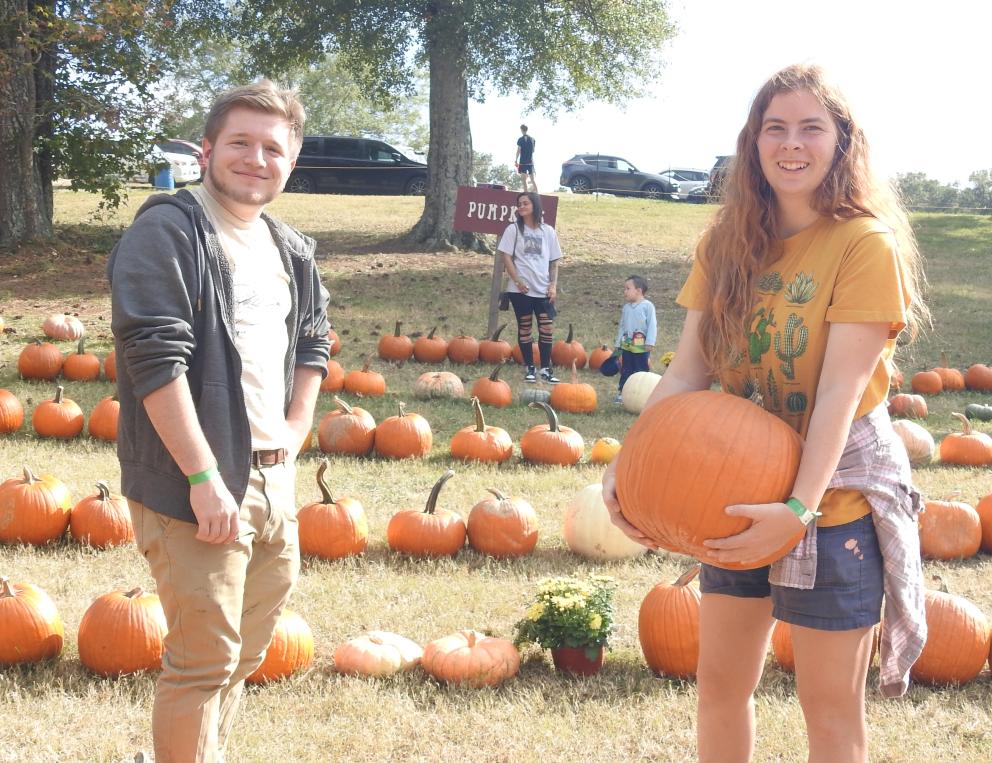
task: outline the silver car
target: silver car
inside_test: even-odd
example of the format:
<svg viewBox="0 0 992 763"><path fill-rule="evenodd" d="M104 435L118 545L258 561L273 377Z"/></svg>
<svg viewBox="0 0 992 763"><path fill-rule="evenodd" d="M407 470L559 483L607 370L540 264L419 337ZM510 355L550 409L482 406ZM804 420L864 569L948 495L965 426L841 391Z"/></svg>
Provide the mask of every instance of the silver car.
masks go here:
<svg viewBox="0 0 992 763"><path fill-rule="evenodd" d="M662 170L659 175L673 182L677 182L680 190L678 196L680 200L690 200L690 195L709 184L709 174L706 170L675 167Z"/></svg>

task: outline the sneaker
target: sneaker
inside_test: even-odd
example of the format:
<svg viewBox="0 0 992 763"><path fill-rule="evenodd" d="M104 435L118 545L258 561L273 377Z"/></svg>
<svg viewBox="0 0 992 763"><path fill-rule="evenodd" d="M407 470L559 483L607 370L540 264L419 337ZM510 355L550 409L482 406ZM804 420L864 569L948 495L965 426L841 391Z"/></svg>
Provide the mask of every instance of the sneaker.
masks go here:
<svg viewBox="0 0 992 763"><path fill-rule="evenodd" d="M623 400L622 399L622 395L621 393L617 393L613 399L613 403L616 404L622 404Z"/></svg>
<svg viewBox="0 0 992 763"><path fill-rule="evenodd" d="M541 380L551 384L556 384L561 381L556 377L554 375L551 368L542 368L540 372Z"/></svg>
<svg viewBox="0 0 992 763"><path fill-rule="evenodd" d="M524 377L524 381L527 382L532 383L536 382L536 370L534 366L528 366Z"/></svg>

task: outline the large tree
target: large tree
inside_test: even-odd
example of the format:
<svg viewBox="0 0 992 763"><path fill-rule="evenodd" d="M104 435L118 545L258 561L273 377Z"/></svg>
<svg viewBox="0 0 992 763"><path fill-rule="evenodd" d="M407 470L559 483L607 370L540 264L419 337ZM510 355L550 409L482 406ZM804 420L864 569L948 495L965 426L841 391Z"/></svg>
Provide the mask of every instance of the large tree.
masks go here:
<svg viewBox="0 0 992 763"><path fill-rule="evenodd" d="M663 0L329 0L254 0L233 5L234 24L258 71L275 72L334 53L373 97L389 100L411 92L418 68L426 66L429 73L429 181L424 212L409 237L413 244L429 249L478 246L477 238L453 230L456 187L471 182L473 157L468 98L483 100L488 93L524 92L532 107L550 114L575 108L588 98L620 104L633 95L660 70L660 49L673 32Z"/></svg>

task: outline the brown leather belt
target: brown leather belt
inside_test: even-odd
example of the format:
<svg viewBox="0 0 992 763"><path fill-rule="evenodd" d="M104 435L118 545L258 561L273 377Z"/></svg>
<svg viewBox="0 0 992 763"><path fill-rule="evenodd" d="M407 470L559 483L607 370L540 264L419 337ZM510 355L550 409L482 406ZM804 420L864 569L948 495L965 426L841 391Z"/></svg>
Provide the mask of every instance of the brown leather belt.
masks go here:
<svg viewBox="0 0 992 763"><path fill-rule="evenodd" d="M251 463L252 467L257 468L264 466L271 466L281 464L286 460L287 452L286 448L279 448L270 450L257 450L252 452L251 457Z"/></svg>

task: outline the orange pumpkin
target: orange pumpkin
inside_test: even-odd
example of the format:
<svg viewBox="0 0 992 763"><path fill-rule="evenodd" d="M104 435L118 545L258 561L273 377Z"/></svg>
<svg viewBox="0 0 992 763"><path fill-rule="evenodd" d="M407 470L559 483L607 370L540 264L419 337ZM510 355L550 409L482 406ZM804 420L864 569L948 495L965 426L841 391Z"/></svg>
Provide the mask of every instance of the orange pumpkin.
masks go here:
<svg viewBox="0 0 992 763"><path fill-rule="evenodd" d="M117 437L120 404L115 394L101 399L94 407L90 414L88 426L91 437L108 441L116 441Z"/></svg>
<svg viewBox="0 0 992 763"><path fill-rule="evenodd" d="M28 467L23 467L23 479L12 478L0 484L0 542L19 542L41 545L62 537L69 524L72 501L68 489L60 480L50 475L35 476Z"/></svg>
<svg viewBox="0 0 992 763"><path fill-rule="evenodd" d="M511 386L499 378L502 366L495 367L489 376L478 379L473 385L471 393L473 397L478 398L481 403L501 408L510 406L513 398Z"/></svg>
<svg viewBox="0 0 992 763"><path fill-rule="evenodd" d="M521 438L520 447L523 459L533 463L553 465L573 465L581 459L584 451L584 441L578 432L570 428L560 425L557 414L551 405L541 402L534 402L527 407L544 409L548 423L534 426L527 430Z"/></svg>
<svg viewBox="0 0 992 763"><path fill-rule="evenodd" d="M336 360L328 359L327 364L327 373L320 385L320 391L325 392L332 393L341 391L344 387L345 372L340 364Z"/></svg>
<svg viewBox="0 0 992 763"><path fill-rule="evenodd" d="M411 669L420 664L424 650L414 641L397 634L383 631L370 631L362 636L348 641L337 648L333 657L335 670L345 675L386 676Z"/></svg>
<svg viewBox="0 0 992 763"><path fill-rule="evenodd" d="M613 356L613 349L604 344L592 351L589 357L589 369L599 371L604 361Z"/></svg>
<svg viewBox="0 0 992 763"><path fill-rule="evenodd" d="M970 390L976 391L987 392L992 391L992 367L980 363L971 365L964 375L965 386Z"/></svg>
<svg viewBox="0 0 992 763"><path fill-rule="evenodd" d="M75 401L64 397L64 390L63 386L57 386L54 398L50 401L45 401L39 404L35 409L32 416L32 425L39 436L63 439L70 439L77 436L82 432L85 422L83 412Z"/></svg>
<svg viewBox="0 0 992 763"><path fill-rule="evenodd" d="M452 363L461 364L470 364L475 363L479 360L480 342L474 337L463 334L460 334L449 341L447 349L447 357Z"/></svg>
<svg viewBox="0 0 992 763"><path fill-rule="evenodd" d="M673 395L644 409L628 432L616 461L617 495L625 518L664 549L705 559L708 563L732 569L759 568L784 555L803 537L803 527L773 555L747 564L711 562L702 541L736 535L752 524L748 518L727 516L724 508L737 504L760 504L786 501L791 492L802 450L802 439L785 422L746 399L724 393L707 390Z"/></svg>
<svg viewBox="0 0 992 763"><path fill-rule="evenodd" d="M479 399L473 396L472 404L475 415L475 425L466 427L455 433L450 444L451 457L455 459L493 463L503 463L512 456L513 444L509 434L502 428L486 425Z"/></svg>
<svg viewBox="0 0 992 763"><path fill-rule="evenodd" d="M940 375L933 371L922 371L913 375L911 379L911 387L914 392L927 395L935 395L943 392L943 383Z"/></svg>
<svg viewBox="0 0 992 763"><path fill-rule="evenodd" d="M63 355L56 346L50 343L37 340L25 346L20 353L17 366L19 374L25 379L42 380L51 380L56 378L61 371L63 363Z"/></svg>
<svg viewBox="0 0 992 763"><path fill-rule="evenodd" d="M413 340L401 333L402 321L396 321L393 335L386 334L380 338L377 348L379 357L384 360L401 363L409 360L413 353Z"/></svg>
<svg viewBox="0 0 992 763"><path fill-rule="evenodd" d="M511 356L517 364L523 365L524 363L522 351L519 344L513 346L511 352ZM540 365L540 355L539 344L536 342L532 342L532 357L534 365Z"/></svg>
<svg viewBox="0 0 992 763"><path fill-rule="evenodd" d="M948 366L948 360L945 352L940 352L940 364L932 370L940 376L942 384L942 390L953 392L965 390L965 383L964 376L960 370Z"/></svg>
<svg viewBox="0 0 992 763"><path fill-rule="evenodd" d="M992 492L981 499L976 506L976 511L979 516L982 530L982 537L980 550L986 553L992 554Z"/></svg>
<svg viewBox="0 0 992 763"><path fill-rule="evenodd" d="M927 628L927 638L922 653L910 671L912 678L918 681L933 684L963 684L978 676L989 657L990 647L990 628L988 619L977 606L962 597L947 592L927 590L925 594L925 605Z"/></svg>
<svg viewBox="0 0 992 763"><path fill-rule="evenodd" d="M967 503L949 500L932 500L925 503L925 511L919 515L919 529L921 553L926 558L944 560L966 558L977 555L982 539L981 519L975 509Z"/></svg>
<svg viewBox="0 0 992 763"><path fill-rule="evenodd" d="M364 456L372 452L375 436L376 425L372 416L362 408L350 406L336 396L334 400L337 410L331 411L324 415L318 426L318 442L320 450L325 453L334 453Z"/></svg>
<svg viewBox="0 0 992 763"><path fill-rule="evenodd" d="M533 552L538 540L538 518L531 504L523 499L506 497L501 491L489 488L492 497L485 497L471 508L467 524L468 543L479 552L499 558L524 556Z"/></svg>
<svg viewBox="0 0 992 763"><path fill-rule="evenodd" d="M432 430L427 420L418 414L405 412L405 404L401 401L398 405L398 414L387 418L377 426L374 444L374 449L378 455L390 458L418 458L427 456L431 450L433 438Z"/></svg>
<svg viewBox="0 0 992 763"><path fill-rule="evenodd" d="M328 339L330 343L329 352L330 357L336 356L342 350L342 344L339 336L334 329L329 329L328 335Z"/></svg>
<svg viewBox="0 0 992 763"><path fill-rule="evenodd" d="M439 494L444 484L454 475L454 471L448 469L434 485L429 496L424 510L409 509L398 512L391 518L387 526L387 544L395 551L421 557L453 556L464 546L467 532L465 521L458 513L436 507Z"/></svg>
<svg viewBox="0 0 992 763"><path fill-rule="evenodd" d="M590 462L598 464L607 465L614 459L621 449L621 443L614 438L607 437L597 438L593 445L590 456Z"/></svg>
<svg viewBox="0 0 992 763"><path fill-rule="evenodd" d="M345 375L343 383L344 390L353 394L372 397L383 396L386 390L386 382L382 375L369 369L373 359L370 355L366 360L361 370L352 370Z"/></svg>
<svg viewBox="0 0 992 763"><path fill-rule="evenodd" d="M464 387L460 377L453 373L445 371L422 373L415 382L414 391L415 396L419 399L444 398L455 399L464 397Z"/></svg>
<svg viewBox="0 0 992 763"><path fill-rule="evenodd" d="M507 640L487 636L474 630L462 630L448 636L432 641L425 646L421 663L425 671L439 681L465 684L472 687L495 686L517 674L520 663L519 653L513 643Z"/></svg>
<svg viewBox="0 0 992 763"><path fill-rule="evenodd" d="M447 357L448 342L442 337L435 335L437 327L433 327L427 335L418 337L414 343L413 350L414 357L418 362L429 363L443 363Z"/></svg>
<svg viewBox="0 0 992 763"><path fill-rule="evenodd" d="M95 354L85 352L85 338L81 338L78 343L76 352L69 355L64 359L62 372L66 379L74 381L89 381L96 380L100 373L100 360Z"/></svg>
<svg viewBox="0 0 992 763"><path fill-rule="evenodd" d="M263 684L288 677L297 671L310 666L314 658L314 642L311 629L303 618L289 609L284 609L277 621L273 635L262 662L256 670L246 678L246 682L253 684Z"/></svg>
<svg viewBox="0 0 992 763"><path fill-rule="evenodd" d="M0 623L4 624L0 632L0 665L10 665L36 662L56 657L61 653L64 639L63 625L54 603L42 589L30 583L10 581L7 577L0 577Z"/></svg>
<svg viewBox="0 0 992 763"><path fill-rule="evenodd" d="M695 676L698 664L700 643L699 630L699 615L701 594L698 589L689 585L699 572L701 566L696 564L680 576L673 584L661 583L652 588L640 606L638 621L639 640L648 666L653 672L679 678L690 678Z"/></svg>
<svg viewBox="0 0 992 763"><path fill-rule="evenodd" d="M964 415L955 412L950 415L958 418L962 425L962 432L948 434L941 442L939 447L940 457L942 462L961 465L982 466L992 464L992 437L982 432L974 431L970 422Z"/></svg>
<svg viewBox="0 0 992 763"><path fill-rule="evenodd" d="M888 411L890 415L925 419L928 415L928 409L926 401L921 395L906 394L902 393L893 396L888 402Z"/></svg>
<svg viewBox="0 0 992 763"><path fill-rule="evenodd" d="M84 336L85 330L81 321L75 315L55 313L48 316L42 324L43 333L50 338L58 340L79 340Z"/></svg>
<svg viewBox="0 0 992 763"><path fill-rule="evenodd" d="M597 408L597 394L592 385L578 382L576 361L571 362L571 381L557 384L551 389L550 403L556 410L574 413L594 413Z"/></svg>
<svg viewBox="0 0 992 763"><path fill-rule="evenodd" d="M331 560L364 553L368 542L368 524L364 509L360 501L347 497L333 498L325 479L329 463L325 458L318 469L315 479L322 496L319 500L308 504L301 508L298 513L300 551L304 554Z"/></svg>
<svg viewBox="0 0 992 763"><path fill-rule="evenodd" d="M99 549L134 542L134 534L129 510L124 498L119 495L112 495L106 482L100 481L96 483L97 491L96 495L86 497L77 503L71 511L69 527L71 536L77 541Z"/></svg>
<svg viewBox="0 0 992 763"><path fill-rule="evenodd" d="M158 670L161 666L164 638L168 629L164 613L158 596L144 591L140 586L127 592L117 591L98 597L85 612L79 624L77 639L80 662L92 672L107 677L147 670Z"/></svg>
<svg viewBox="0 0 992 763"><path fill-rule="evenodd" d="M587 362L587 353L579 342L574 340L573 324L569 323L567 338L563 340L558 340L553 344L551 358L554 365L567 368L574 363L577 368L584 368Z"/></svg>
<svg viewBox="0 0 992 763"><path fill-rule="evenodd" d="M0 434L7 434L16 431L23 425L24 417L24 410L18 398L11 392L5 389L0 389Z"/></svg>
<svg viewBox="0 0 992 763"><path fill-rule="evenodd" d="M104 362L104 375L107 380L115 382L117 377L116 370L116 351L114 350L105 357Z"/></svg>
<svg viewBox="0 0 992 763"><path fill-rule="evenodd" d="M497 328L490 338L480 342L479 347L479 360L485 363L494 364L502 364L512 356L512 349L510 345L507 341L500 339L501 334L508 324L504 323Z"/></svg>

